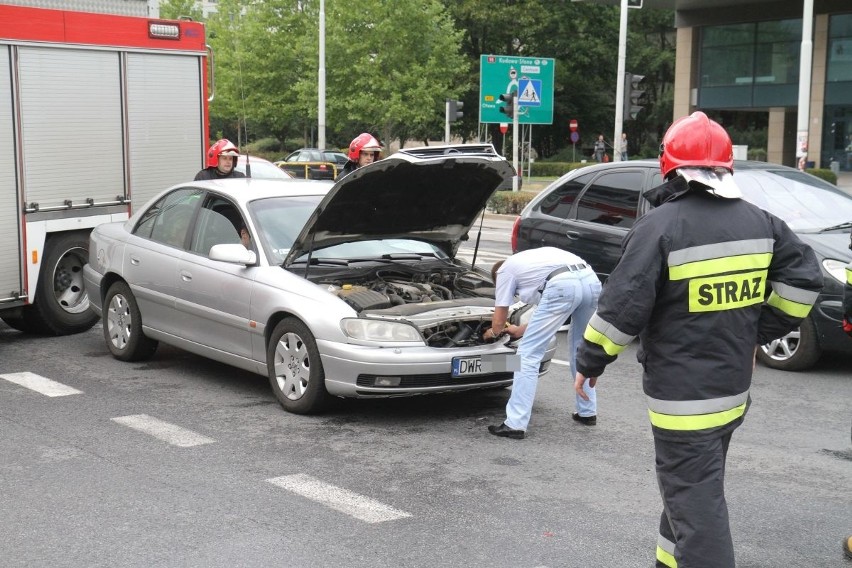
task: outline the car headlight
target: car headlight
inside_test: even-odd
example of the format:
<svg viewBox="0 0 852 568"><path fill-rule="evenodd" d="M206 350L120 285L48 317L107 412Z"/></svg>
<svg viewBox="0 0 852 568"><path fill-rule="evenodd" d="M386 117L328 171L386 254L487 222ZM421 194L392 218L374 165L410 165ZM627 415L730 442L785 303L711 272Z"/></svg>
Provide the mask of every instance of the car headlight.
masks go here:
<svg viewBox="0 0 852 568"><path fill-rule="evenodd" d="M344 333L351 338L358 340L382 342L423 342L422 337L416 328L406 323L392 321L374 320L362 318L348 318L341 321L341 327Z"/></svg>
<svg viewBox="0 0 852 568"><path fill-rule="evenodd" d="M845 267L849 263L833 259L823 259L822 264L823 268L834 278L842 284L846 283Z"/></svg>

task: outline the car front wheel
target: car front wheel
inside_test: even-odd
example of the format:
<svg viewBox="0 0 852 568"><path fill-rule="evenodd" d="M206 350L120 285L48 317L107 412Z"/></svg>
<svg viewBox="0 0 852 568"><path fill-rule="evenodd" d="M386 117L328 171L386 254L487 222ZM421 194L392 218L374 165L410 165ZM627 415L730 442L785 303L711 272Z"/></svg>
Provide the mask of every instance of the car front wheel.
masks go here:
<svg viewBox="0 0 852 568"><path fill-rule="evenodd" d="M145 336L142 330L142 321L141 314L134 296L130 288L125 282L119 281L110 286L104 301L103 320L103 329L105 341L112 355L117 359L124 361L139 361L149 358L156 350L158 342Z"/></svg>
<svg viewBox="0 0 852 568"><path fill-rule="evenodd" d="M819 344L815 325L810 318L805 318L799 328L780 338L760 347L757 353L759 360L768 367L775 369L790 371L798 371L810 368L819 358L821 354L821 348Z"/></svg>
<svg viewBox="0 0 852 568"><path fill-rule="evenodd" d="M268 373L271 387L276 397L285 410L298 414L310 414L319 412L326 407L330 398L324 384L324 373L315 340L309 329L297 318L286 318L277 324L272 333L267 351Z"/></svg>

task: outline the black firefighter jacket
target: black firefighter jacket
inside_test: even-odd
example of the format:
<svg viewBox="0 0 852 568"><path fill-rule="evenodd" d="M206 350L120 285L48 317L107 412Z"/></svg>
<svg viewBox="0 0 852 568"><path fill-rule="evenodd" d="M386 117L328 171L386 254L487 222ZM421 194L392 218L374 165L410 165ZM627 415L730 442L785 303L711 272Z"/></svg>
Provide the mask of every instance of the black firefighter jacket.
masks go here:
<svg viewBox="0 0 852 568"><path fill-rule="evenodd" d="M816 255L780 219L741 199L720 198L705 191L705 186L678 177L648 192L646 198L656 207L639 219L622 242L622 257L605 284L596 313L587 326L577 357L577 370L587 377L597 377L638 334L641 340L638 358L643 367L643 385L654 435L667 440L704 439L727 434L741 423L750 401L749 395L755 347L787 334L807 315L824 283Z"/></svg>

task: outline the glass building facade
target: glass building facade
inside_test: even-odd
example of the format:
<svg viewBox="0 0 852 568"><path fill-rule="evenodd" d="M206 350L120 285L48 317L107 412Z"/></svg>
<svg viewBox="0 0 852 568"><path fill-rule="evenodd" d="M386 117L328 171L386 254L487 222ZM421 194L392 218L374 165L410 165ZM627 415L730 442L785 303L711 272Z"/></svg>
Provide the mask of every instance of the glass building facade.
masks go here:
<svg viewBox="0 0 852 568"><path fill-rule="evenodd" d="M830 167L833 161L838 169L852 171L852 13L835 15L830 18L827 51L823 141L821 158L824 167Z"/></svg>

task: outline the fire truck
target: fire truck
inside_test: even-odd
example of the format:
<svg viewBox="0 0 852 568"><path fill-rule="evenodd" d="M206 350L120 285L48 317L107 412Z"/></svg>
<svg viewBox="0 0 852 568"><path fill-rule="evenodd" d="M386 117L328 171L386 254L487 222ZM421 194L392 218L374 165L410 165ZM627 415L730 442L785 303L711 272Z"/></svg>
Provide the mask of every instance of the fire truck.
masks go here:
<svg viewBox="0 0 852 568"><path fill-rule="evenodd" d="M83 284L82 269L88 258L88 236L92 228L104 222L124 220L160 190L192 178L203 166L208 137L208 54L202 23L0 4L0 244L0 318L13 328L32 333L63 335L87 330L97 321Z"/></svg>

